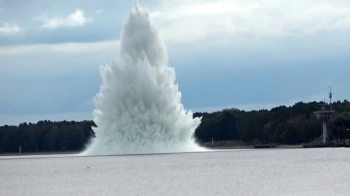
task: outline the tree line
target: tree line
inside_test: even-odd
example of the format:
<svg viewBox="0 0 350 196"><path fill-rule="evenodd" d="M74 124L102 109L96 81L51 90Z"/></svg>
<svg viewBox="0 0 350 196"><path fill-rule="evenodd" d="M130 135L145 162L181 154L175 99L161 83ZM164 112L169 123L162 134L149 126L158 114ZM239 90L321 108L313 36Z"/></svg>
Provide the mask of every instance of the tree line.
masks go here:
<svg viewBox="0 0 350 196"><path fill-rule="evenodd" d="M202 121L199 127L195 131L194 136L198 142L210 142L212 138L216 141L231 140L236 140L250 142L293 144L307 143L322 136L322 127L321 123L312 112L321 109L323 102L314 102L306 103L300 102L290 106L280 106L267 110L260 110L246 111L233 108L210 113L204 112L196 112L193 117L202 117ZM84 148L95 134L91 128L97 125L92 121L68 121L54 122L45 120L34 123L22 123L17 126L10 126L8 125L0 126L0 153L5 153L18 152L21 145L22 152L44 152L67 151L78 151ZM329 136L331 140L339 138L342 139L350 138L350 102L346 100L332 103L332 108L336 111L328 124L329 131Z"/></svg>
<svg viewBox="0 0 350 196"><path fill-rule="evenodd" d="M199 142L208 142L212 140L239 140L249 142L274 143L291 144L307 143L319 138L322 134L322 124L313 113L314 112L321 109L323 102L313 102L307 103L299 102L290 107L282 106L276 107L269 110L254 110L248 112L234 108L211 113L194 113L195 118L202 116L202 122L195 132L195 136ZM329 136L330 140L337 139L343 139L350 138L350 102L346 100L332 103L332 109L336 110L328 124Z"/></svg>
<svg viewBox="0 0 350 196"><path fill-rule="evenodd" d="M20 147L21 147L22 152L44 152L67 151L77 151L82 150L94 135L92 128L96 124L92 121L83 121L79 122L73 121L68 121L54 122L45 120L35 123L22 123L17 126L8 126L10 125L0 126L0 153L7 153L18 152Z"/></svg>

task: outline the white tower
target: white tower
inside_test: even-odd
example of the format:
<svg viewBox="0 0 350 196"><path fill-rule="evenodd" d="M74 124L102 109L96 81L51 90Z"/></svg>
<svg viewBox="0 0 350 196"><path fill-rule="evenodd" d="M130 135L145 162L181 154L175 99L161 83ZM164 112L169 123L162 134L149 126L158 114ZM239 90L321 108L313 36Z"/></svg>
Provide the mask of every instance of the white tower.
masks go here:
<svg viewBox="0 0 350 196"><path fill-rule="evenodd" d="M323 144L326 144L327 142L327 123L330 119L332 115L334 112L331 108L331 104L332 94L330 90L329 96L330 100L329 107L331 109L327 110L326 108L326 104L323 105L321 109L321 110L314 112L314 115L315 113L317 119L321 120L323 124ZM331 91L331 88L330 89Z"/></svg>

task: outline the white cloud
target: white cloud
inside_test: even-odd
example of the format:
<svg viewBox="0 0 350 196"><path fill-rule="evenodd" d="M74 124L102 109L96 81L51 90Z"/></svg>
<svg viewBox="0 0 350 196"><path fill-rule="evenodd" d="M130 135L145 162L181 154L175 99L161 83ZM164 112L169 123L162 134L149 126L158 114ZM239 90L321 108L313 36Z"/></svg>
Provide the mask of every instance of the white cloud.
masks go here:
<svg viewBox="0 0 350 196"><path fill-rule="evenodd" d="M193 43L211 40L224 43L234 38L238 38L242 40L254 37L274 37L297 36L309 35L324 31L350 31L350 2L338 1L322 1L311 0L300 3L293 1L286 0L252 1L234 1L230 0L208 1L186 1L180 3L174 0L167 0L160 7L156 8L157 12L151 12L151 16L159 28L162 36L167 42L179 44Z"/></svg>
<svg viewBox="0 0 350 196"><path fill-rule="evenodd" d="M49 55L47 54L54 55L89 55L94 54L96 55L105 53L107 54L112 53L109 51L113 51L113 53L118 54L117 52L119 48L119 41L106 41L102 42L80 43L71 43L49 44L26 45L12 46L4 46L0 47L0 57L4 58L9 57L13 58L14 57L33 56L35 59L37 55L44 56Z"/></svg>
<svg viewBox="0 0 350 196"><path fill-rule="evenodd" d="M5 34L14 34L19 32L23 30L18 26L14 24L5 23L1 28L0 26L0 33Z"/></svg>
<svg viewBox="0 0 350 196"><path fill-rule="evenodd" d="M87 24L92 22L93 21L89 18L85 17L84 13L82 10L78 9L77 10L66 17L64 18L49 18L46 16L40 17L38 18L44 21L44 24L40 27L50 29L54 29L62 27L81 27Z"/></svg>
<svg viewBox="0 0 350 196"><path fill-rule="evenodd" d="M100 14L100 13L104 12L104 9L100 9L95 11L96 14Z"/></svg>

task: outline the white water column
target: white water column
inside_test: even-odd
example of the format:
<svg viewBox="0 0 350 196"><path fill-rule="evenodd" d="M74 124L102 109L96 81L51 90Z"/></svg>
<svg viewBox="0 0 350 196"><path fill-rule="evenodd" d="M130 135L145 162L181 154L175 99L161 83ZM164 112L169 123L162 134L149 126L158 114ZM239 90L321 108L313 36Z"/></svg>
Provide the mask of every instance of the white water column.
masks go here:
<svg viewBox="0 0 350 196"><path fill-rule="evenodd" d="M168 56L166 47L160 37L157 29L151 20L150 13L135 1L134 7L130 10L128 19L122 31L120 40L119 57L117 62L110 65L100 66L100 71L102 79L102 84L100 87L100 92L95 97L94 102L96 108L93 113L93 120L98 127L92 127L96 137L94 138L92 143L83 154L90 155L138 154L151 153L180 152L187 152L200 151L204 150L198 145L193 137L194 132L201 122L201 118L193 118L193 112L185 110L181 100L181 96L176 79L175 69L168 65Z"/></svg>

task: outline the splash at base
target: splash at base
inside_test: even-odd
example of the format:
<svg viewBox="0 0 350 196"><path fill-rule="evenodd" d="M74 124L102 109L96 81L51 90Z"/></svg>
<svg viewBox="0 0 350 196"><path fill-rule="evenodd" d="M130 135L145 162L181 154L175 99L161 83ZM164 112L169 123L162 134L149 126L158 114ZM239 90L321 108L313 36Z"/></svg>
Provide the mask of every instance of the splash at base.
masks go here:
<svg viewBox="0 0 350 196"><path fill-rule="evenodd" d="M93 113L94 121L98 127L93 129L97 136L83 153L83 155L139 154L150 153L191 152L204 150L195 143L193 136L195 130L201 122L200 118L193 118L192 112L186 111L181 103L181 94L175 81L175 73L174 69L168 66L168 60L166 48L159 36L154 24L151 22L148 11L145 10L136 2L130 13L121 35L121 45L119 58L117 63L100 67L100 72L102 79L102 83L99 94L95 97L94 101L96 108Z"/></svg>

